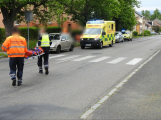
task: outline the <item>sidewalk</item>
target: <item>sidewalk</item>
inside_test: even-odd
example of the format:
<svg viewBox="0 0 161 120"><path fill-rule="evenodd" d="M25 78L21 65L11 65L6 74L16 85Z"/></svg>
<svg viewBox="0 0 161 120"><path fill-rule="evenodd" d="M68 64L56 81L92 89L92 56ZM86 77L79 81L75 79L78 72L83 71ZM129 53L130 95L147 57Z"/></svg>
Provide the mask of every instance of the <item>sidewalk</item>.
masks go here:
<svg viewBox="0 0 161 120"><path fill-rule="evenodd" d="M144 119L148 120L153 119L161 119L161 52L156 56L155 56L153 60L152 60L148 63L131 78L122 88L111 97L101 106L95 111L93 112L89 118L92 119L126 119L124 120L131 119Z"/></svg>

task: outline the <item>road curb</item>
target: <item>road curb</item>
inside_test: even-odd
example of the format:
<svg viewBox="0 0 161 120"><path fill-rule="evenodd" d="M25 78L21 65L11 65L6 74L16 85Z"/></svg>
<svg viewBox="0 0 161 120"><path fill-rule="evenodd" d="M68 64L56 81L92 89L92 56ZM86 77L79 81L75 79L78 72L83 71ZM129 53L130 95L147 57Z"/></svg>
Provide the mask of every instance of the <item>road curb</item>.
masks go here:
<svg viewBox="0 0 161 120"><path fill-rule="evenodd" d="M108 93L103 97L96 103L88 110L82 115L81 116L80 118L83 119L88 119L86 118L90 116L88 115L90 115L97 109L107 100L116 92L127 82L130 78L134 75L145 65L155 57L161 50L159 50L156 52L150 57L142 64L129 75L121 82L117 85Z"/></svg>

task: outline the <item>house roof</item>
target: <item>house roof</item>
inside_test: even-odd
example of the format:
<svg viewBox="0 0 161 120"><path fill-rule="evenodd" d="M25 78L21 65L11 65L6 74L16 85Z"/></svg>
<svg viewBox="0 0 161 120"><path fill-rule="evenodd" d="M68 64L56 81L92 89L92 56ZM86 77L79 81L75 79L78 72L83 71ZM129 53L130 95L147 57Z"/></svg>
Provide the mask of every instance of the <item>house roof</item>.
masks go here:
<svg viewBox="0 0 161 120"><path fill-rule="evenodd" d="M135 12L136 14L142 17L146 17L144 16L138 12L136 10Z"/></svg>
<svg viewBox="0 0 161 120"><path fill-rule="evenodd" d="M153 26L157 26L161 27L161 25L155 21L153 21Z"/></svg>
<svg viewBox="0 0 161 120"><path fill-rule="evenodd" d="M157 18L152 21L160 25L161 27L161 20L160 20Z"/></svg>
<svg viewBox="0 0 161 120"><path fill-rule="evenodd" d="M146 21L145 24L146 26L150 27L152 25L150 24Z"/></svg>

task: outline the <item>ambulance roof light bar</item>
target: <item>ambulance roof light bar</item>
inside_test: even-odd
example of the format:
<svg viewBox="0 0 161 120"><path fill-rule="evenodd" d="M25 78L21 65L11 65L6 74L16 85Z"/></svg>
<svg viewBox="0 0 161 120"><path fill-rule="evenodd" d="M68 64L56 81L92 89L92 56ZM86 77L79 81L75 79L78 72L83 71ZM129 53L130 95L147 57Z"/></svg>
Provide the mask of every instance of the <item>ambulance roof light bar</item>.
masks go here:
<svg viewBox="0 0 161 120"><path fill-rule="evenodd" d="M88 21L87 24L99 24L106 23L102 20L98 20L94 21Z"/></svg>

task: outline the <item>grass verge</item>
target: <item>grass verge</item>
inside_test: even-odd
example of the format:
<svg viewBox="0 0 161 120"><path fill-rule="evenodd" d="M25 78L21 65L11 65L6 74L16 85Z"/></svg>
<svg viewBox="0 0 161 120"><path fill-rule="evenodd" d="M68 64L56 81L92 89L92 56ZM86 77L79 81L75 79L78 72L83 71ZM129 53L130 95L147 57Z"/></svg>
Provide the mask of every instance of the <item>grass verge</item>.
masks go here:
<svg viewBox="0 0 161 120"><path fill-rule="evenodd" d="M0 53L0 59L3 58L9 57L8 56L8 55L4 53Z"/></svg>

